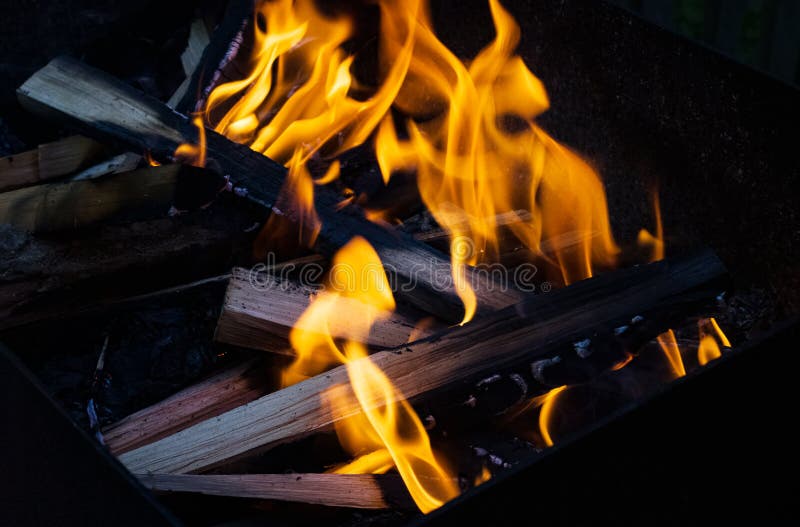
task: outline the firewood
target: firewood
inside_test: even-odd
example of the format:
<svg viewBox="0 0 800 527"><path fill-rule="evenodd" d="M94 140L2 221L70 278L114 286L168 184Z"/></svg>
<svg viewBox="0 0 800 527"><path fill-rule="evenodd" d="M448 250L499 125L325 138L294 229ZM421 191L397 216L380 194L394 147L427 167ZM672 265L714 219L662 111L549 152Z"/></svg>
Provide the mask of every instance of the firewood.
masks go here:
<svg viewBox="0 0 800 527"><path fill-rule="evenodd" d="M0 192L11 190L37 184L76 172L97 158L104 151L104 147L99 143L82 136L71 136L54 142L40 145L37 149L5 157L0 159Z"/></svg>
<svg viewBox="0 0 800 527"><path fill-rule="evenodd" d="M137 150L147 150L158 156L170 156L181 143L197 143L198 133L189 119L106 74L69 58L57 58L31 77L18 91L21 102L31 110L63 118L79 129L91 134L125 143ZM451 276L450 260L439 252L405 235L370 222L354 204L339 211L341 198L334 190L323 186L315 190L315 208L322 224L315 249L330 256L356 235L364 237L376 250L394 282L400 287L413 281L414 287L401 287L407 300L416 306L447 321L456 322L462 318L461 302L451 281L441 279ZM276 204L285 180L286 169L268 158L209 130L206 134L207 154L246 194L248 199L262 207L264 211L277 212ZM521 300L525 295L514 289L493 286L487 276L467 270L467 279L475 288L479 309L488 312L511 305ZM283 205L281 212L291 219L298 217L298 213Z"/></svg>
<svg viewBox="0 0 800 527"><path fill-rule="evenodd" d="M170 108L176 108L180 102L185 96L192 82L193 75L197 71L210 39L205 23L202 19L196 19L191 26L187 46L181 57L182 66L186 75L185 79L179 87L173 94L167 103Z"/></svg>
<svg viewBox="0 0 800 527"><path fill-rule="evenodd" d="M229 0L224 16L211 35L205 35L208 40L202 51L198 62L192 72L186 71L188 79L183 95L173 107L179 112L185 114L197 111L201 109L200 105L208 94L208 90L214 85L218 78L220 70L233 58L242 40L245 27L253 15L255 8L254 0Z"/></svg>
<svg viewBox="0 0 800 527"><path fill-rule="evenodd" d="M287 279L278 281L265 273L258 273L253 277L249 269L235 268L232 274L215 335L215 340L243 347L293 355L288 343L289 333L318 291L312 287L299 284ZM417 329L415 320L395 311L388 319L377 321L365 343L377 348L393 348L409 342L409 337L420 338L428 336L437 328L441 330L441 325L421 326ZM330 325L335 337L344 337L349 321L345 315L341 320L333 321ZM359 311L356 300L350 300L354 305L351 312L343 308L343 314Z"/></svg>
<svg viewBox="0 0 800 527"><path fill-rule="evenodd" d="M414 509L414 504L398 474L325 474L308 473L302 474L183 475L163 474L144 474L137 477L146 488L159 493L181 492L207 495L276 500L340 507L367 509L384 509L389 508Z"/></svg>
<svg viewBox="0 0 800 527"><path fill-rule="evenodd" d="M113 216L140 209L159 210L161 215L165 215L172 203L180 165L168 165L159 167L152 167L97 181L78 181L37 185L0 194L0 223L7 223L29 232L44 232L81 227L95 223Z"/></svg>
<svg viewBox="0 0 800 527"><path fill-rule="evenodd" d="M241 259L250 254L253 235L244 231L252 224L253 217L238 207L229 207L221 206L172 217L166 217L166 210L153 211L156 217L130 222L105 222L87 229L33 235L8 224L0 224L0 322L0 330L51 318L69 316L97 303L139 295L221 273L229 269L232 253Z"/></svg>
<svg viewBox="0 0 800 527"><path fill-rule="evenodd" d="M691 257L664 261L617 271L582 281L552 293L535 296L521 303L463 326L450 329L423 341L394 350L377 352L369 357L389 377L400 393L413 402L457 384L474 382L490 373L524 364L534 367L542 361L561 362L563 353L575 354L574 344L601 328L614 328L627 324L636 316L652 318L663 309L675 309L683 303L716 297L722 290L725 268L712 252L705 251ZM310 379L273 393L165 438L121 455L119 459L133 472L191 473L206 470L253 451L265 449L326 429L339 419L359 412L360 406L349 386L347 368L341 366ZM335 393L326 399L336 404L324 404L320 395L335 389ZM376 400L366 404L381 404Z"/></svg>
<svg viewBox="0 0 800 527"><path fill-rule="evenodd" d="M127 172L137 169L143 157L138 154L127 152L113 157L90 167L70 178L71 181L76 181L99 178L106 175Z"/></svg>
<svg viewBox="0 0 800 527"><path fill-rule="evenodd" d="M158 403L126 417L103 430L104 443L117 455L139 447L181 430L196 422L211 418L266 394L268 389L266 365L262 361L251 360L228 369L185 389Z"/></svg>

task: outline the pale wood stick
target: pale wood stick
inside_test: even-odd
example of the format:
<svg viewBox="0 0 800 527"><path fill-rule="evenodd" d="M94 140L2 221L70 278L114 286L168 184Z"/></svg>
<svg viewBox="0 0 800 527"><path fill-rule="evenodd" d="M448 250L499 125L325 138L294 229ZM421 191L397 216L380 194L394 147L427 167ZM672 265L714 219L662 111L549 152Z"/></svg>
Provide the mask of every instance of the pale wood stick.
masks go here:
<svg viewBox="0 0 800 527"><path fill-rule="evenodd" d="M665 261L609 273L545 295L536 296L516 306L397 350L377 352L369 357L388 376L400 393L413 402L434 391L475 379L486 373L558 357L566 349L573 353L572 344L590 335L598 328L612 328L629 323L632 317L674 308L681 303L716 297L722 288L717 282L725 276L725 268L712 252L706 251L695 256L674 261ZM340 366L318 376L265 396L155 442L123 454L118 458L133 472L191 473L206 470L256 450L264 449L326 429L336 421L359 413L361 407L349 387L347 367ZM369 405L379 405L380 399L364 402Z"/></svg>
<svg viewBox="0 0 800 527"><path fill-rule="evenodd" d="M327 474L305 473L298 474L194 475L154 474L137 475L139 481L147 488L160 493L179 492L218 496L276 500L339 507L366 509L413 508L414 504L399 475L391 474Z"/></svg>
<svg viewBox="0 0 800 527"><path fill-rule="evenodd" d="M98 157L104 150L103 145L91 139L75 135L50 143L43 144L33 150L0 158L0 192L26 187L66 175L79 170Z"/></svg>
<svg viewBox="0 0 800 527"><path fill-rule="evenodd" d="M227 369L183 390L160 402L128 416L103 430L105 444L117 455L167 436L187 427L192 424L221 414L240 405L258 398L268 392L269 384L266 378L268 373L263 361L250 360L244 363Z"/></svg>
<svg viewBox="0 0 800 527"><path fill-rule="evenodd" d="M305 286L289 280L276 280L266 273L257 273L247 269L235 268L229 283L215 335L215 340L243 347L281 353L293 354L288 347L289 334L318 292L316 288ZM406 344L413 334L417 339L426 337L443 327L440 323L417 327L416 321L399 312L392 312L388 318L377 321L364 343L379 348L390 348ZM356 300L341 299L341 310L337 310L342 316L328 323L335 337L344 337L351 334L352 314L364 311ZM317 328L302 328L313 331Z"/></svg>
<svg viewBox="0 0 800 527"><path fill-rule="evenodd" d="M159 167L151 167L131 172L100 181L79 181L46 184L23 188L8 192L0 193L0 223L9 223L20 229L30 232L51 231L81 227L104 220L114 215L144 207L160 209L165 216L172 202L180 165L168 165Z"/></svg>

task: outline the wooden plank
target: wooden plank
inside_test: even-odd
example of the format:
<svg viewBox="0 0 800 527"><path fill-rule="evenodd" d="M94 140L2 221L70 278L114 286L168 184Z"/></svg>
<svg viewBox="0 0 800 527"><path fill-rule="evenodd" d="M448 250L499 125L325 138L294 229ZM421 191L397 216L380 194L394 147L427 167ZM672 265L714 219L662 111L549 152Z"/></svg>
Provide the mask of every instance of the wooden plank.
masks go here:
<svg viewBox="0 0 800 527"><path fill-rule="evenodd" d="M300 474L195 475L147 474L137 476L140 482L147 488L159 493L179 492L218 496L276 500L339 507L366 509L382 509L391 508L414 509L414 504L398 474L321 474L307 473Z"/></svg>
<svg viewBox="0 0 800 527"><path fill-rule="evenodd" d="M243 347L293 355L288 343L289 334L318 292L316 288L302 285L287 279L277 280L266 272L251 277L251 270L236 267L232 274L215 335L215 340ZM423 338L429 336L437 329L442 329L441 325L422 326L418 328L415 320L395 311L388 319L377 321L365 343L377 348L392 348L408 343L410 338ZM350 317L352 313L364 312L356 300L340 299L344 303L352 303L352 308L342 306L341 318L329 322L335 337L343 337L352 333L347 331L351 324ZM316 328L304 328L312 331Z"/></svg>
<svg viewBox="0 0 800 527"><path fill-rule="evenodd" d="M40 145L37 149L5 157L0 159L0 192L11 190L37 184L76 172L97 158L105 149L100 143L82 136L71 136L54 142Z"/></svg>
<svg viewBox="0 0 800 527"><path fill-rule="evenodd" d="M723 287L717 283L725 274L725 269L713 253L707 252L674 261L664 261L614 272L577 283L555 292L534 297L518 305L397 350L378 352L363 360L372 360L391 380L400 393L413 402L454 384L469 382L485 374L522 364L554 359L564 353L575 354L572 344L602 328L606 330L629 323L633 316L648 316L663 309L673 309L683 301L715 298ZM325 429L338 420L359 413L360 406L349 386L347 367L341 366L320 375L273 393L118 457L133 473L189 473L203 471L256 450L266 449ZM320 395L334 391L324 404ZM376 399L365 403L376 405L381 403Z"/></svg>
<svg viewBox="0 0 800 527"><path fill-rule="evenodd" d="M251 360L225 370L183 390L160 402L128 416L103 430L104 443L117 455L160 439L185 428L192 424L221 414L264 395L268 392L269 384L267 377L268 373L263 361Z"/></svg>
<svg viewBox="0 0 800 527"><path fill-rule="evenodd" d="M0 194L0 223L7 223L27 232L44 232L83 227L123 213L141 209L160 209L165 216L173 200L180 164L147 168L95 181L76 181L64 183L54 183L24 188Z"/></svg>
<svg viewBox="0 0 800 527"><path fill-rule="evenodd" d="M137 149L151 151L154 155L170 156L180 143L197 143L198 132L189 119L106 74L71 59L56 58L25 82L17 91L21 101L28 109L64 119L85 132L123 142ZM449 322L462 320L463 307L451 279L450 258L412 238L369 221L357 206L340 207L341 197L332 189L324 186L315 188L315 209L322 224L314 249L330 256L356 236L362 236L375 248L392 280L410 303ZM275 207L286 177L286 169L263 155L208 130L206 134L207 154L237 186L246 190L247 198L268 211L282 214L291 219L303 216L289 206ZM514 304L526 296L518 290L494 285L487 275L467 269L466 276L476 293L478 309L487 312Z"/></svg>

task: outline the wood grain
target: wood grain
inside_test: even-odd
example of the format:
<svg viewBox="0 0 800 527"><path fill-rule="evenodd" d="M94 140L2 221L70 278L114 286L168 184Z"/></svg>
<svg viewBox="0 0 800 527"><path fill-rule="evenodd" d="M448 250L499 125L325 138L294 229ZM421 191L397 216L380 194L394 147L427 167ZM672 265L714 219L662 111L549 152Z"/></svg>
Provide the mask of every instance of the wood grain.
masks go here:
<svg viewBox="0 0 800 527"><path fill-rule="evenodd" d="M725 274L725 268L713 253L707 251L684 259L660 262L618 271L583 281L549 294L534 297L518 305L460 327L448 330L423 341L395 350L378 352L369 357L386 374L405 397L413 402L454 384L471 381L483 374L524 363L554 357L600 327L612 327L628 323L633 316L646 316L690 298L714 298L723 288L717 283ZM203 471L250 452L269 448L325 429L338 420L359 413L360 407L349 386L347 368L340 366L318 376L268 395L158 441L121 455L119 459L133 472L187 473ZM380 404L376 399L366 404Z"/></svg>

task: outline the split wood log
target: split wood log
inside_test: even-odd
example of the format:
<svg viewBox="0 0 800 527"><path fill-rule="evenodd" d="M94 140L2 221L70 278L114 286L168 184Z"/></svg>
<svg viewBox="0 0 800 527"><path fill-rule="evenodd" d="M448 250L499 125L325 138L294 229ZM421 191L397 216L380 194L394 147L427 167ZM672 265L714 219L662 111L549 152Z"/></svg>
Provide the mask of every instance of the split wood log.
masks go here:
<svg viewBox="0 0 800 527"><path fill-rule="evenodd" d="M105 443L113 453L118 455L172 434L187 427L192 424L218 415L265 395L268 391L270 384L267 379L266 365L261 361L254 359L230 368L187 388L156 404L130 415L102 430Z"/></svg>
<svg viewBox="0 0 800 527"><path fill-rule="evenodd" d="M68 237L61 233L31 235L8 224L0 224L0 311L0 330L55 317L70 316L82 308L104 301L129 297L207 277L230 269L231 259L250 257L253 234L245 232L254 219L239 207L229 207L222 203L212 208L170 218L159 210L157 219L128 222L124 224L106 223L87 229L71 231Z"/></svg>
<svg viewBox="0 0 800 527"><path fill-rule="evenodd" d="M122 214L134 211L158 210L161 217L165 215L172 204L178 175L182 165L166 165L159 167L151 167L96 181L76 181L64 183L54 183L24 188L0 194L0 223L7 223L27 232L43 232L82 227Z"/></svg>
<svg viewBox="0 0 800 527"><path fill-rule="evenodd" d="M339 507L366 509L414 509L414 504L400 476L395 474L325 474L307 473L300 474L197 475L149 474L138 476L139 481L152 491L161 493L178 492L220 496L276 500Z"/></svg>
<svg viewBox="0 0 800 527"><path fill-rule="evenodd" d="M319 290L287 279L279 279L268 273L257 273L247 269L235 268L229 283L215 335L217 341L243 347L293 355L288 343L289 334ZM429 336L437 329L442 329L441 324L419 325L415 319L399 312L394 312L388 318L376 322L364 343L379 349L398 347L410 341ZM359 308L357 300L339 300L353 304L352 309L342 305L339 318L330 321L329 326L334 333L333 337L343 337L352 333L347 330L352 324L352 314L364 312L364 308ZM304 328L312 331L316 328Z"/></svg>
<svg viewBox="0 0 800 527"><path fill-rule="evenodd" d="M83 168L101 155L105 148L99 143L84 136L71 136L54 142L41 145L34 150L8 156L0 159L0 192L26 187L67 175Z"/></svg>
<svg viewBox="0 0 800 527"><path fill-rule="evenodd" d="M171 108L176 108L186 95L195 73L198 69L206 49L210 42L210 38L206 26L205 21L201 19L195 19L191 25L190 32L185 51L181 54L181 61L186 77L179 87L168 100L167 105Z"/></svg>
<svg viewBox="0 0 800 527"><path fill-rule="evenodd" d="M31 77L18 91L21 102L30 110L65 119L78 129L90 134L123 142L136 149L150 151L159 156L170 156L181 143L197 143L198 132L188 118L104 73L71 59L58 57ZM315 189L315 209L322 223L315 249L330 256L355 236L362 236L375 248L398 291L402 291L409 302L446 321L459 322L463 309L452 280L449 258L405 234L389 230L366 219L362 210L353 205L340 210L340 196L327 186ZM286 169L263 155L231 141L212 131L206 131L207 157L215 161L223 173L230 175L237 186L246 190L247 197L266 211L281 213L293 220L301 215L289 207L279 212L275 206L286 178ZM479 309L488 312L511 305L521 300L525 295L517 290L492 284L488 275L467 269L466 279L475 289Z"/></svg>
<svg viewBox="0 0 800 527"><path fill-rule="evenodd" d="M188 81L182 96L174 107L179 113L186 114L199 111L211 88L217 85L221 70L234 58L244 37L243 33L255 10L255 0L229 0L224 16L210 36L206 34L209 42L203 49L198 62L192 72L187 71Z"/></svg>
<svg viewBox="0 0 800 527"><path fill-rule="evenodd" d="M128 172L136 169L142 160L142 156L130 152L126 152L113 157L90 167L70 178L71 181L76 181L99 178L106 175L120 173Z"/></svg>
<svg viewBox="0 0 800 527"><path fill-rule="evenodd" d="M690 257L659 262L613 272L580 282L554 292L533 297L517 305L399 349L379 352L364 360L372 360L388 377L402 394L413 402L460 383L471 383L491 372L524 364L533 365L543 360L553 360L567 349L574 353L573 344L592 334L597 327L612 328L627 324L635 316L655 318L654 314L689 301L712 298L720 293L726 270L713 252L705 251ZM188 473L206 470L257 450L262 450L324 430L338 420L359 413L361 406L350 389L347 367L340 366L325 373L271 394L118 457L133 473ZM380 405L380 399L364 401L369 405Z"/></svg>
<svg viewBox="0 0 800 527"><path fill-rule="evenodd" d="M287 280L274 281L268 276L280 274L280 269L276 266L265 273L258 273L245 269L234 269L225 298L215 334L215 341L247 348L293 355L287 347L290 330L308 306L310 297L317 293L313 287L304 287ZM418 324L419 317L408 317L401 313L394 313L390 319L376 323L367 343L378 349L396 347L412 341L422 339L445 327L430 317L425 324ZM547 255L556 248L562 249L572 247L585 240L584 236L568 233L545 241L541 245L541 251ZM415 239L428 242L448 238L447 231L437 230L415 234ZM517 211L510 215L498 215L498 224L508 225L516 221L525 221L526 211ZM536 261L537 255L529 251L523 251L518 263ZM348 323L346 319L330 324L330 328L346 328ZM302 263L323 264L323 257L311 257ZM506 263L512 261L511 255L502 255L501 262ZM300 264L296 259L281 265ZM340 333L333 336L344 336Z"/></svg>

